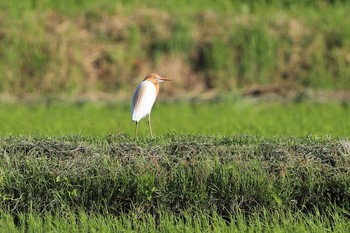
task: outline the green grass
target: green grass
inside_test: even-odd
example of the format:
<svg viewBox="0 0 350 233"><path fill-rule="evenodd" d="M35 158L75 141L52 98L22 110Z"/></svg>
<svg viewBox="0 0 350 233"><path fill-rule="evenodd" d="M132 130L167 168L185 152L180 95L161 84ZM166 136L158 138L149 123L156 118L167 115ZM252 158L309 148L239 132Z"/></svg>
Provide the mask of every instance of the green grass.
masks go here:
<svg viewBox="0 0 350 233"><path fill-rule="evenodd" d="M235 135L282 136L292 135L297 136L316 135L320 136L324 135L349 137L350 127L349 115L350 109L346 103L331 102L321 103L312 101L292 102L270 102L238 98L231 98L221 101L203 102L183 102L173 103L157 102L152 112L152 123L155 136L162 136L169 133L184 134L229 135ZM81 104L54 102L50 104L0 104L0 135L36 135L40 134L49 135L97 135L104 136L110 134L124 134L133 135L135 126L130 118L130 103L82 103ZM139 129L140 136L148 137L147 119L142 119Z"/></svg>
<svg viewBox="0 0 350 233"><path fill-rule="evenodd" d="M154 139L142 138L137 141L125 135L104 137L5 137L0 140L1 166L0 175L0 208L13 212L54 212L81 210L116 214L132 212L136 214L151 214L161 210L177 213L187 210L200 211L215 210L222 216L230 215L239 210L248 214L264 209L272 212L276 209L289 210L300 210L313 213L315 209L326 211L333 206L346 209L350 207L349 178L349 141L345 139L302 137L279 137L268 139L262 137L236 136L231 137L189 136L168 135Z"/></svg>
<svg viewBox="0 0 350 233"><path fill-rule="evenodd" d="M349 227L350 188L349 171L349 162L350 147L349 140L326 137L277 137L269 139L264 137L242 136L220 137L186 135L188 136L168 135L154 139L141 138L137 141L126 135L103 137L90 136L86 137L73 136L59 137L2 137L0 141L0 230L5 231L33 232L54 230L62 232L91 231L112 232L117 229L125 231L182 231L186 229L191 232L215 231L219 232L266 231L276 231L283 232L298 231L316 232L341 231Z"/></svg>
<svg viewBox="0 0 350 233"><path fill-rule="evenodd" d="M11 215L4 213L1 214L0 223L0 232L19 232L68 232L72 233L77 232L100 232L104 233L111 232L209 232L313 232L317 233L330 232L348 232L350 225L349 219L342 217L337 210L325 216L318 215L316 216L299 213L271 213L265 212L262 217L255 215L248 219L241 214L232 217L232 224L229 224L214 212L210 216L198 212L195 216L185 212L181 218L174 215L163 213L157 221L153 216L147 215L142 216L130 215L124 215L119 217L96 215L89 215L83 212L77 214L67 213L62 216L48 214L41 216L34 214L24 215L20 215L17 221L19 226L14 225L14 219Z"/></svg>
<svg viewBox="0 0 350 233"><path fill-rule="evenodd" d="M54 100L28 103L0 103L0 232L88 232L131 232L210 232L324 232L335 231L346 232L349 227L350 189L350 173L349 108L346 102L321 102L309 99L289 101L271 101L227 96L204 102L198 101L156 102L152 115L155 139L148 137L147 120L141 120L139 140L133 137L134 125L130 119L130 103L116 103L62 102Z"/></svg>
<svg viewBox="0 0 350 233"><path fill-rule="evenodd" d="M350 203L350 140L349 101L343 96L343 102L319 101L300 96L288 101L268 101L231 96L253 85L272 85L281 87L278 91L311 89L350 89L350 34L349 19L350 5L348 1L310 0L221 1L201 0L196 1L130 0L61 0L0 1L0 98L23 99L24 103L0 103L0 232L302 232L348 232L350 227L349 215ZM70 103L55 101L56 96L71 99L82 96L93 97L106 93L126 99L148 72L157 72L174 80L162 87L160 100L166 95L170 102L156 102L152 114L152 122L155 139L149 137L146 118L140 122L138 141L133 136L134 124L130 119L130 102L97 102L79 101ZM181 95L188 93L192 96L208 91L221 95L206 102L193 100L175 101ZM25 102L28 97L39 97L40 102Z"/></svg>

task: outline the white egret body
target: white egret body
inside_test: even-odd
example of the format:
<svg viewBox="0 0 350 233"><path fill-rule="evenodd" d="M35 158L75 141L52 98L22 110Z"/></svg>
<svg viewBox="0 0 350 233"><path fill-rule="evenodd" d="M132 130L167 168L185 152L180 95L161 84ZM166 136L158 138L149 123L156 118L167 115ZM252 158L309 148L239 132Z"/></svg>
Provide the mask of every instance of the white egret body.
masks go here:
<svg viewBox="0 0 350 233"><path fill-rule="evenodd" d="M132 121L136 121L135 136L137 137L138 122L143 118L148 115L148 124L150 132L151 137L153 137L153 133L152 133L150 116L152 108L158 94L159 90L159 83L165 81L172 81L169 79L160 77L157 73L152 73L147 75L145 79L139 84L133 95L132 102Z"/></svg>
<svg viewBox="0 0 350 233"><path fill-rule="evenodd" d="M139 122L141 119L150 114L151 110L156 98L156 93L157 91L155 85L151 82L147 80L145 80L140 83L134 93L132 101L132 121Z"/></svg>

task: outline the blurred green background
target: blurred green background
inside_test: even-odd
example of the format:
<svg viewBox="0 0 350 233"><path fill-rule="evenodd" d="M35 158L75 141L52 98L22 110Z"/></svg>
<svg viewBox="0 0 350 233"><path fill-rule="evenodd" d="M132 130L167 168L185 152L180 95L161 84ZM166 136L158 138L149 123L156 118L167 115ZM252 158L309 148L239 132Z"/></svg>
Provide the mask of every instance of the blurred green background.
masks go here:
<svg viewBox="0 0 350 233"><path fill-rule="evenodd" d="M182 96L191 93L195 95L208 91L231 93L235 90L243 90L254 85L274 85L283 90L288 89L297 90L301 88L334 89L350 89L350 5L349 1L325 0L302 0L298 1L282 0L266 0L258 1L228 0L166 1L156 0L142 1L134 0L126 1L104 0L100 1L86 0L20 0L4 1L0 1L0 92L2 96L26 97L60 95L73 97L80 96L97 97L107 93L122 97L129 96L137 84L147 73L154 72L175 79L171 85L164 85L162 96Z"/></svg>

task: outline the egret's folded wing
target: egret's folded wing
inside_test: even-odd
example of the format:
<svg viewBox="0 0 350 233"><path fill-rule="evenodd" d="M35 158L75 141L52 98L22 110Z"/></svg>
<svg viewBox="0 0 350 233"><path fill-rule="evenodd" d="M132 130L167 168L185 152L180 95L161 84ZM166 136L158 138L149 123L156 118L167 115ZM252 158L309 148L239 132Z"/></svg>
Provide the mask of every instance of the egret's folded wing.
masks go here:
<svg viewBox="0 0 350 233"><path fill-rule="evenodd" d="M141 82L135 91L133 96L132 103L132 121L134 121L138 122L143 118L149 114L150 114L151 110L156 98L156 88L152 82L146 80L146 81Z"/></svg>

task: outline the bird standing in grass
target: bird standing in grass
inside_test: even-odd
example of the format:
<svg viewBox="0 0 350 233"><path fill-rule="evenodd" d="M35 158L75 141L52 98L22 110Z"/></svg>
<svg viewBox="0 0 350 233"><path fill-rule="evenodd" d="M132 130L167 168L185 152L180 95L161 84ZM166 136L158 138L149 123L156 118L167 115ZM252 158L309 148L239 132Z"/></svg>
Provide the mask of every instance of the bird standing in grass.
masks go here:
<svg viewBox="0 0 350 233"><path fill-rule="evenodd" d="M159 90L159 83L166 81L170 81L172 79L164 78L155 73L150 73L152 74L147 75L143 81L139 84L133 95L132 102L132 121L136 122L135 132L135 136L137 139L138 122L143 118L148 115L148 124L150 132L151 137L153 137L151 125L151 121L150 116L152 108L158 94Z"/></svg>

